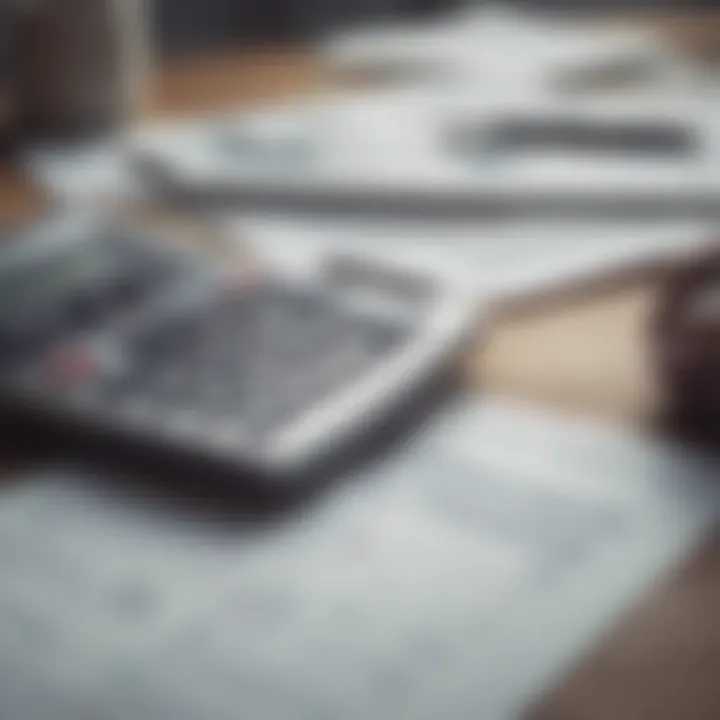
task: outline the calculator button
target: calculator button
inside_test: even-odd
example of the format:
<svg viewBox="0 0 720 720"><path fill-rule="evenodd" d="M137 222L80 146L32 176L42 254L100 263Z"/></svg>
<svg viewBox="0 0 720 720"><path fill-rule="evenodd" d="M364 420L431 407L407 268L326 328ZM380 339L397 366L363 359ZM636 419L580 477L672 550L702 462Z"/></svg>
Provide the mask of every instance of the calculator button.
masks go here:
<svg viewBox="0 0 720 720"><path fill-rule="evenodd" d="M120 403L119 408L123 415L134 420L143 420L150 419L153 415L153 406L145 397L127 397Z"/></svg>
<svg viewBox="0 0 720 720"><path fill-rule="evenodd" d="M240 296L241 297L247 293L251 292L261 286L265 279L263 270L261 266L255 263L248 262L228 270L223 279L223 286L222 291L225 296L229 298Z"/></svg>
<svg viewBox="0 0 720 720"><path fill-rule="evenodd" d="M82 384L97 379L102 373L102 368L98 358L87 347L71 345L57 348L51 352L45 364L45 373L49 380L56 385L63 386Z"/></svg>
<svg viewBox="0 0 720 720"><path fill-rule="evenodd" d="M172 430L181 434L190 436L197 435L202 426L202 419L197 413L190 409L175 410L168 419L168 423Z"/></svg>

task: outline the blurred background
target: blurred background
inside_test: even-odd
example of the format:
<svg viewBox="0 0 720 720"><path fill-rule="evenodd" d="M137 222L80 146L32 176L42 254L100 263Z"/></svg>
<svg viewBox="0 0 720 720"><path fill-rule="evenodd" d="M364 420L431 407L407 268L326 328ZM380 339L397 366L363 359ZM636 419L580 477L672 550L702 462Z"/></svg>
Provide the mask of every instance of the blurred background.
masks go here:
<svg viewBox="0 0 720 720"><path fill-rule="evenodd" d="M158 42L162 50L173 53L185 53L204 48L253 43L260 41L305 39L326 32L368 23L428 17L464 7L479 6L484 4L465 0L269 0L155 0L153 12ZM641 13L650 21L660 12L667 13L719 8L718 0L694 0L690 3L679 0L511 0L504 3L487 4L547 13L569 12L600 16L604 13Z"/></svg>
<svg viewBox="0 0 720 720"><path fill-rule="evenodd" d="M689 2L666 0L528 0L486 3L462 0L155 0L140 3L151 43L143 43L157 59L192 58L202 54L272 47L296 48L358 28L375 28L390 24L412 23L460 16L463 11L473 9L509 12L516 17L531 16L533 20L589 21L593 24L619 24L624 28L659 31L670 44L706 61L715 61L720 45L720 21L712 13L720 4L717 0L696 0ZM0 128L9 114L9 86L20 88L35 81L24 81L25 67L34 51L28 49L22 18L37 15L37 9L62 8L62 16L86 15L89 5L81 0L57 0L37 3L20 0L3 0L0 4ZM52 55L53 49L49 42L47 55ZM96 3L99 9L106 3Z"/></svg>
<svg viewBox="0 0 720 720"><path fill-rule="evenodd" d="M565 89L547 79L567 70L605 67L603 58L646 58L658 71L658 82L643 91L625 88L624 98L647 96L649 109L658 98L679 118L688 135L707 140L707 150L690 156L676 186L679 190L697 179L717 181L709 187L720 197L720 157L717 127L700 126L720 107L716 69L720 53L720 0L687 2L664 0L526 0L502 3L473 3L451 0L0 0L0 152L13 160L0 162L0 220L9 220L18 215L36 217L52 201L61 207L66 204L68 187L79 178L73 200L94 208L94 193L104 183L109 197L121 186L113 175L117 167L106 172L105 160L117 161L126 148L117 149L112 131L132 128L134 120L155 120L157 115L173 120L185 115L203 121L219 107L235 109L269 97L283 97L330 89L345 89L358 79L342 71L354 63L372 65L374 48L381 48L392 59L395 44L421 61L423 53L437 51L438 64L453 65L454 34L470 69L457 81L444 79L424 86L444 90L449 86L476 99L513 84L528 96L537 91L550 97L561 111L574 104ZM488 296L504 273L516 281L513 290L542 272L547 256L554 254L562 271L546 269L554 287L539 297L524 295L514 303L493 305L488 324L478 335L478 344L462 360L465 395L481 395L480 407L488 394L507 396L570 412L571 421L548 433L541 410L535 450L526 452L531 479L545 448L557 449L548 456L571 494L582 486L585 474L598 479L599 499L615 482L625 502L627 486L637 480L667 477L680 488L671 498L659 493L662 503L656 503L655 488L632 497L634 507L622 508L632 522L639 517L654 533L647 539L641 531L615 534L612 524L608 536L618 554L608 568L632 556L623 545L624 541L658 547L657 564L642 582L644 593L660 571L666 572L672 559L690 551L690 541L696 541L716 521L720 506L720 496L715 483L709 491L702 482L697 493L687 489L687 465L670 463L662 453L640 450L637 463L629 460L624 438L618 446L606 446L603 439L588 450L573 443L568 427L582 426L581 417L595 416L635 431L656 430L664 395L674 395L677 405L711 420L716 432L720 415L720 324L717 312L698 326L682 312L691 303L698 266L713 269L702 280L713 289L720 285L720 255L716 251L712 262L695 254L696 248L718 238L716 205L710 209L708 226L687 229L683 226L668 238L664 221L657 223L651 213L634 223L600 227L592 218L566 226L549 224L534 226L533 220L518 228L510 226L504 232L492 218L481 233L471 228L470 240L453 251L443 237L437 247L440 255L455 255L461 264L478 270L477 277L490 284L483 289ZM720 541L717 537L692 573L661 589L652 606L628 630L621 626L586 684L581 676L575 688L547 717L556 720L611 718L694 720L714 720L720 716L720 700L717 689L720 648L717 617L720 589L717 570L720 559ZM126 566L131 589L139 576L153 591L153 582L172 599L188 595L194 603L194 591L203 586L211 596L228 577L227 564L247 539L239 535L223 536L217 546L191 537L189 543L176 545L178 564L166 578L157 572L169 569L167 546L174 541L161 533L138 537L135 506L127 514L129 531L119 521L115 539L120 539L112 562L107 562L102 538L115 517L124 513L103 507L96 509L78 502L78 493L71 492L75 480L59 477L51 465L49 486L59 488L44 517L44 494L36 502L31 489L24 504L32 511L13 522L13 502L7 504L9 515L3 516L0 502L0 534L7 529L10 550L22 551L36 541L36 529L55 513L71 519L39 533L41 550L48 555L45 567L33 557L10 558L16 568L30 567L37 572L41 589L47 577L55 578L53 527L65 528L72 542L68 557L74 561L78 556L81 575L86 549L114 586L123 589L116 576ZM26 149L25 138L18 142L17 128L25 132L73 129L82 140L108 132L111 140L90 158L83 148L72 143L39 159ZM257 589L247 585L248 576L263 590L266 580L287 606L286 586L274 584L273 572L294 582L295 571L307 565L303 552L307 519L287 546L300 548L298 555L286 555L292 561L267 573L261 557L256 578L239 564L237 599ZM399 494L401 507L375 513L375 505L360 519L367 524L380 560L386 543L392 548L393 537L404 541L408 523L396 531L395 520L416 505ZM435 542L434 530L423 526L391 560L396 563L383 577L403 578L397 568L424 567L426 554L420 541ZM194 666L194 645L189 664L176 676L170 663L169 682L157 692L163 703L183 704L183 684L176 677L212 683L218 673ZM501 413L500 435L509 438L500 445L503 463L517 455L516 447L528 447L515 431L523 422L505 422ZM3 675L0 671L0 720L43 720L54 715L28 715L26 697L35 698L38 683L28 682L29 690L14 713L3 714ZM341 567L319 565L318 575L323 593L343 571L365 562L361 551L353 562L339 555ZM132 670L138 686L144 687L155 670L165 673L164 660L178 654L172 646L169 654ZM483 442L483 425L472 419L466 436L483 463L482 451L492 452L493 441ZM240 637L245 629L230 612L206 632L222 640L229 629L240 627ZM419 597L430 597L439 585L432 566L422 576L424 584L400 614ZM549 603L557 612L559 628L564 625L563 601L573 595L550 581L547 585L560 598ZM681 515L687 522L688 534L680 545L668 548L674 541L673 533L664 529ZM533 506L521 524L541 528L556 525L555 514L537 518ZM376 594L371 581L354 585L368 590L367 611L383 617L376 603L384 588ZM76 632L66 645L59 644L59 668L73 665L64 658L83 636ZM362 119L358 121L351 106L349 112L337 116L357 130L357 137L366 134ZM465 11L473 9L489 11L464 35ZM596 55L563 57L562 48L600 48ZM476 487L498 470L492 465L468 476ZM123 708L128 686L121 683L107 705ZM195 581L193 562L203 569L218 566L218 576ZM379 159L397 167L403 163L384 148L393 146L380 143ZM576 166L562 165L572 190L577 184L575 172L585 161L579 160ZM361 37L355 44L352 32L367 28L380 31L379 36ZM483 85L479 68L485 62L496 82ZM7 608L0 608L0 622L10 627L16 624ZM603 29L631 30L629 43ZM523 49L537 38L537 64ZM0 604L8 587L15 593L15 582L0 581ZM317 546L334 548L339 545L330 533ZM317 618L335 617L323 604L317 604ZM526 636L515 638L519 651L516 657L533 655L523 651ZM579 587L595 592L583 576L573 576ZM413 231L382 236L418 240ZM610 267L619 271L597 279L594 271ZM455 545L448 545L448 567L458 556ZM390 123L379 120L372 129L380 136ZM355 616L337 614L343 623L355 628ZM646 509L663 508L652 522L647 522ZM302 650L298 666L316 667ZM145 718L151 715L129 708L125 717ZM6 667L14 667L16 659L12 650L5 653ZM525 620L542 629L542 622L535 623L533 612L522 612ZM593 575L592 557L577 564ZM613 588L614 580L605 581L599 571L597 586ZM75 621L79 604L68 603L70 620ZM399 35L382 35L383 27L398 26ZM207 556L186 551L194 545L207 549ZM523 551L529 536L532 555L536 549L531 535L523 534ZM621 163L610 168L619 176L628 169ZM340 714L309 714L305 717L339 718ZM143 110L138 113L128 109L142 98ZM513 648L501 632L498 647ZM16 676L34 681L34 676L19 669ZM381 241L374 246L379 258L387 243ZM562 516L576 521L572 511L561 508ZM554 293L555 280L563 280L562 292ZM674 71L667 80L660 76L668 66ZM700 97L711 99L713 104L693 104ZM487 656L488 667L498 671L494 658ZM203 709L194 718L215 718ZM31 122L48 121L48 127L31 127ZM157 559L157 565L144 566L145 558ZM96 687L81 675L84 689ZM135 543L129 548L124 545L125 533ZM51 606L47 613L51 623L57 622ZM443 484L447 476L442 471L434 474ZM245 651L243 641L236 641L233 648ZM407 125L421 123L399 123L401 138ZM146 553L144 540L158 551ZM26 114L21 122L17 121L18 107ZM388 533L382 535L383 518L387 520ZM467 580L462 565L456 577ZM614 189L612 180L597 187ZM642 576L629 567L627 577ZM550 665L538 654L538 666ZM176 717L169 711L152 717ZM581 593L579 606L590 605ZM518 281L512 273L523 265ZM205 630L189 638L196 643ZM27 605L20 590L20 609ZM485 582L478 580L472 587L481 589ZM327 596L318 590L314 602ZM157 523L152 513L145 525ZM119 715L93 715L103 720ZM647 456L656 462L648 471ZM281 146L284 138L281 129L277 133ZM139 81L129 93L130 80ZM558 44L556 55L547 47ZM601 102L594 107L604 111L602 93ZM507 505L512 508L517 499L510 498ZM260 147L267 137L259 133ZM246 239L243 231L238 233L241 243ZM514 47L504 43L513 36ZM221 546L228 555L214 552ZM88 489L81 487L81 501ZM653 42L644 44L645 33ZM380 516L379 536L375 519ZM272 716L251 715L259 720ZM332 44L338 38L349 42ZM541 59L548 65L540 71ZM705 398L714 398L708 408ZM338 630L328 625L330 635ZM186 693L193 694L191 681ZM376 101L381 110L385 100ZM487 652L483 642L476 646ZM681 645L686 655L676 652ZM482 519L474 521L482 529ZM39 507L39 522L34 509ZM298 229L294 223L290 235Z"/></svg>
<svg viewBox="0 0 720 720"><path fill-rule="evenodd" d="M601 17L605 15L630 15L640 22L656 22L658 17L684 19L689 14L720 8L718 0L695 0L688 2L676 0L510 0L503 2L484 3L462 0L156 0L148 3L156 41L162 52L172 54L185 54L213 48L245 46L262 42L304 40L328 32L391 20L408 20L433 17L462 8L491 6L525 10L533 13L568 14L589 17ZM10 37L10 25L8 18L12 10L23 5L22 0L4 0L0 5L3 21L0 25L0 47L6 59ZM681 34L694 33L695 37L704 36L708 44L715 34L701 17L684 23Z"/></svg>

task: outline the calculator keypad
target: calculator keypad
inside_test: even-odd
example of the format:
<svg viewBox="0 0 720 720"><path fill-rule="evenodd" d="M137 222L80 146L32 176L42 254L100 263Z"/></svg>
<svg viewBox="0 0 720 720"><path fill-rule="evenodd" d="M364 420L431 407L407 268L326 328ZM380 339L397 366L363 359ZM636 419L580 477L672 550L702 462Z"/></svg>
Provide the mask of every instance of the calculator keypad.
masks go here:
<svg viewBox="0 0 720 720"><path fill-rule="evenodd" d="M235 296L219 298L181 318L164 322L137 338L128 371L108 385L107 395L115 404L143 406L156 417L172 419L172 424L190 426L208 421L215 427L233 428L253 440L261 440L303 416L305 412L347 387L369 372L401 343L410 329L392 322L358 315L323 294L266 283Z"/></svg>

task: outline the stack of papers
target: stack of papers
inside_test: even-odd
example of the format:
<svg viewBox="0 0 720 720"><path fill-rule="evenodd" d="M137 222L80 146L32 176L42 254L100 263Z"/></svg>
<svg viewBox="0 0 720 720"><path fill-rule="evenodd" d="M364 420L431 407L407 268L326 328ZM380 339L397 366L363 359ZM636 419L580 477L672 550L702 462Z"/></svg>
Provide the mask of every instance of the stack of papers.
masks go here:
<svg viewBox="0 0 720 720"><path fill-rule="evenodd" d="M450 16L442 22L374 31L338 38L325 45L330 61L363 56L381 63L384 51L444 65L448 73L441 81L407 83L403 86L337 94L308 100L141 128L83 149L46 148L30 153L29 168L59 201L94 205L100 200L159 192L199 201L192 206L234 227L245 226L262 238L294 236L299 244L332 241L345 247L373 242L378 252L425 253L439 263L446 256L469 273L472 283L504 295L643 262L660 260L713 238L720 187L720 128L717 98L678 92L673 82L634 96L557 95L555 86L565 74L598 72L631 59L669 68L677 80L687 69L653 39L641 34L580 30L577 26L475 9ZM544 127L548 137L539 139L532 127Z"/></svg>
<svg viewBox="0 0 720 720"><path fill-rule="evenodd" d="M343 71L388 81L397 80L422 84L453 83L482 87L483 92L502 91L511 84L531 93L540 88L544 91L582 88L582 81L589 85L607 83L608 89L632 84L634 91L682 93L695 86L692 68L650 33L618 29L592 29L585 24L561 22L499 8L471 8L446 16L442 21L431 23L399 23L341 33L324 42L319 49L331 66Z"/></svg>
<svg viewBox="0 0 720 720"><path fill-rule="evenodd" d="M411 200L454 208L490 200L563 202L570 206L578 201L676 205L720 194L720 127L713 117L714 104L699 101L681 104L667 100L585 99L570 104L538 98L506 97L503 101L471 98L459 92L405 91L337 97L296 106L241 113L136 136L132 153L166 182L188 193L234 195L236 200L275 195L279 208L288 197L322 204L351 197L360 208ZM497 135L517 124L560 128L575 125L584 126L589 146L552 141L531 146L497 145ZM462 140L469 130L474 136L472 147ZM653 135L667 138L651 148ZM634 137L639 147L625 147Z"/></svg>

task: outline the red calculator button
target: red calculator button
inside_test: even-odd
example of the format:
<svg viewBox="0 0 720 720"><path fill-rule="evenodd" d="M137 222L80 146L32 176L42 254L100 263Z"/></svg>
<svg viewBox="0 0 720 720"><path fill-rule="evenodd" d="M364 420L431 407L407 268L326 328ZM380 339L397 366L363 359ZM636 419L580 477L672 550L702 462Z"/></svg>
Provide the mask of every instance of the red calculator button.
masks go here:
<svg viewBox="0 0 720 720"><path fill-rule="evenodd" d="M101 371L101 366L97 358L86 346L65 346L56 349L51 352L46 365L48 377L52 382L62 384L81 384L97 378Z"/></svg>

